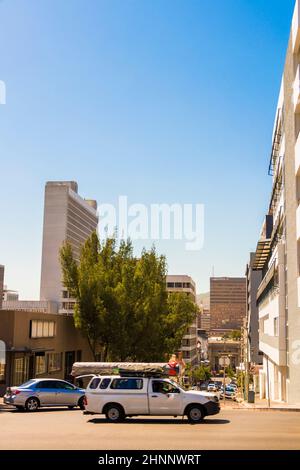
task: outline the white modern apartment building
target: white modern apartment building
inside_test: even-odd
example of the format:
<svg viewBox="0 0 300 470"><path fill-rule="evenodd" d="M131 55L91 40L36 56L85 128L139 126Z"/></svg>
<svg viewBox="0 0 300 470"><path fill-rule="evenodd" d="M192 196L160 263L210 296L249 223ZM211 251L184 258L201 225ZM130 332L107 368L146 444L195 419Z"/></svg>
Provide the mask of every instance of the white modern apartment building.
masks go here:
<svg viewBox="0 0 300 470"><path fill-rule="evenodd" d="M59 313L73 313L75 300L69 297L67 290L63 287L61 269L59 258L59 251L64 241L70 242L75 258L79 261L80 249L92 232L96 230L98 225L97 206L96 201L83 199L78 193L78 186L76 182L72 181L68 182L62 181L57 182L47 182L45 189L44 219L42 257L40 297L41 301L50 301L58 303L59 307Z"/></svg>
<svg viewBox="0 0 300 470"><path fill-rule="evenodd" d="M181 349L183 353L183 357L186 363L193 365L197 364L198 360L197 349L197 316L188 329L182 340ZM167 275L167 290L170 292L183 292L190 296L196 304L196 288L195 283L191 277L186 275Z"/></svg>
<svg viewBox="0 0 300 470"><path fill-rule="evenodd" d="M268 212L257 247L253 268L262 271L262 281L258 289L257 298L259 321L259 348L263 353L263 369L260 376L260 395L291 404L300 404L300 48L300 5L298 0L295 7L278 104L276 112L269 172L273 178L272 192Z"/></svg>

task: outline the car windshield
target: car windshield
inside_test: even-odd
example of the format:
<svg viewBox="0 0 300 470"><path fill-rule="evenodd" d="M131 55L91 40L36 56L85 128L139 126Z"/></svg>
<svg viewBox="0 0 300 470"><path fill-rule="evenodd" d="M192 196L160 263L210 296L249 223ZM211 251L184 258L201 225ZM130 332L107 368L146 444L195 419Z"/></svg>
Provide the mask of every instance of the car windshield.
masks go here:
<svg viewBox="0 0 300 470"><path fill-rule="evenodd" d="M26 382L19 387L25 388L28 388L34 384L35 384L35 381L34 380L30 380Z"/></svg>
<svg viewBox="0 0 300 470"><path fill-rule="evenodd" d="M169 381L173 384L171 385L173 385L183 391L186 391L186 388L183 386L172 380Z"/></svg>

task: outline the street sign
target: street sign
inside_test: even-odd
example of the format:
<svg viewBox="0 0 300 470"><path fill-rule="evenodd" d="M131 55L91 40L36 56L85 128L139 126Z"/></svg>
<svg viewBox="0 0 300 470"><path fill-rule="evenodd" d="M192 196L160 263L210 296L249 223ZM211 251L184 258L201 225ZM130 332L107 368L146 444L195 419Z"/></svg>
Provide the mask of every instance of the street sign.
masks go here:
<svg viewBox="0 0 300 470"><path fill-rule="evenodd" d="M219 365L222 366L226 366L226 367L230 365L230 359L227 357L220 357L219 360Z"/></svg>

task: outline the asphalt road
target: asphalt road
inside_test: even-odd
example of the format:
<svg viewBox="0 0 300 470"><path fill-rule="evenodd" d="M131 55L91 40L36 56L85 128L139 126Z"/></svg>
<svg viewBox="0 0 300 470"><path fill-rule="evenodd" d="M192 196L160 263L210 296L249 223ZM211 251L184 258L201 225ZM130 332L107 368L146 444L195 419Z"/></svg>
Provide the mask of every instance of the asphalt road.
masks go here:
<svg viewBox="0 0 300 470"><path fill-rule="evenodd" d="M84 415L80 410L52 409L44 409L34 413L29 413L14 411L0 411L0 449L23 449L106 450L120 449L125 450L153 450L166 449L170 450L249 449L263 449L267 450L284 449L300 450L300 413L275 411L269 412L233 409L225 410L215 417L208 417L201 425L191 425L180 418L131 418L120 424L110 424L101 416Z"/></svg>

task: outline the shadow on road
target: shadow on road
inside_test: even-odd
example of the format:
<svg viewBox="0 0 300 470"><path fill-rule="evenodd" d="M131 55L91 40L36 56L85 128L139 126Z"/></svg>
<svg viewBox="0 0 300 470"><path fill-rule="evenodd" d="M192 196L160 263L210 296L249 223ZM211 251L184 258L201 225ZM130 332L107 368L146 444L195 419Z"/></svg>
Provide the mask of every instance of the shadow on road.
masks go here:
<svg viewBox="0 0 300 470"><path fill-rule="evenodd" d="M24 414L24 413L32 415L33 414L40 413L61 412L65 411L66 412L72 412L79 411L83 412L79 408L69 409L66 407L58 407L40 408L37 410L33 412L27 412L23 409L24 410L19 410L14 407L9 407L11 406L4 407L4 406L0 408L0 412L8 412L18 414Z"/></svg>
<svg viewBox="0 0 300 470"><path fill-rule="evenodd" d="M116 424L121 424L125 425L130 424L145 424L149 425L158 424L165 424L169 425L171 424L175 425L189 424L188 420L180 418L181 419L146 419L128 418L123 422ZM223 419L206 419L200 424L202 425L213 424L217 425L222 424L229 424L231 420ZM97 424L108 424L108 421L104 418L94 418L87 421L88 423Z"/></svg>

